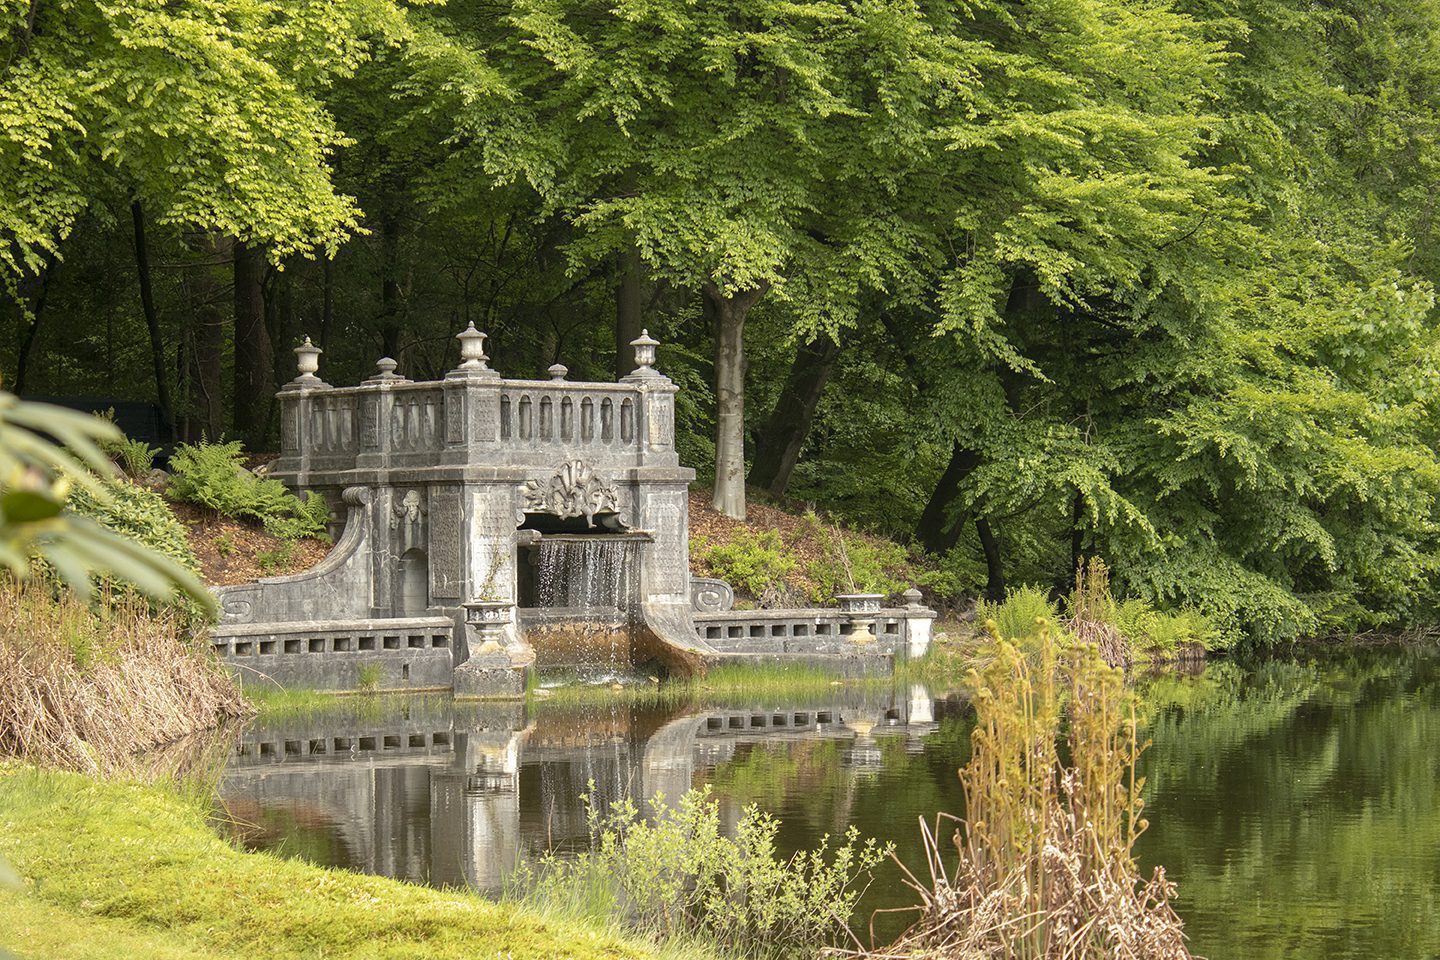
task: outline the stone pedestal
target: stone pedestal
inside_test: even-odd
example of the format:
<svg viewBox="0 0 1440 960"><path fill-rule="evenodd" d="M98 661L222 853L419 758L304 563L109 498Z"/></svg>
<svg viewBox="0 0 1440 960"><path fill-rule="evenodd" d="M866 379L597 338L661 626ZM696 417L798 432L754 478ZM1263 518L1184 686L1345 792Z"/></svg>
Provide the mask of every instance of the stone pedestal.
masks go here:
<svg viewBox="0 0 1440 960"><path fill-rule="evenodd" d="M854 644L867 644L874 643L876 639L873 629L876 616L881 608L882 594L872 593L837 594L836 598L841 610L849 615L852 628L849 641Z"/></svg>
<svg viewBox="0 0 1440 960"><path fill-rule="evenodd" d="M455 669L453 675L453 690L456 699L506 699L524 697L530 664L515 664L508 653L501 651L472 655L466 662Z"/></svg>
<svg viewBox="0 0 1440 960"><path fill-rule="evenodd" d="M509 600L480 599L465 602L465 627L469 658L454 669L454 695L458 698L510 698L523 696L528 672L533 666L534 652L514 638L515 604Z"/></svg>

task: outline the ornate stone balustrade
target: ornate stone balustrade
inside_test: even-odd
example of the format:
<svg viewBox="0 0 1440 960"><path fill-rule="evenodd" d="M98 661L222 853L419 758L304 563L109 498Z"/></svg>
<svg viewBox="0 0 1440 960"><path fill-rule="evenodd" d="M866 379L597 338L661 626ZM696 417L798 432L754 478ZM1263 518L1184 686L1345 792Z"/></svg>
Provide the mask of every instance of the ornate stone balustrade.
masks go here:
<svg viewBox="0 0 1440 960"><path fill-rule="evenodd" d="M210 630L211 643L219 659L237 672L243 683L314 689L341 690L371 687L384 690L449 688L452 682L454 623L448 616L351 620L222 624Z"/></svg>
<svg viewBox="0 0 1440 960"><path fill-rule="evenodd" d="M864 652L877 652L903 657L921 657L928 649L936 612L919 604L919 592L910 592L905 607L883 608L856 613L833 608L736 610L697 610L694 615L698 638L721 653L785 654L822 654ZM854 634L868 623L872 627L875 640L857 642Z"/></svg>
<svg viewBox="0 0 1440 960"><path fill-rule="evenodd" d="M473 357L438 381L413 382L395 373L396 362L382 357L377 374L355 387L334 387L305 370L281 391L281 455L274 467L275 474L295 486L324 485L328 475L351 470L370 471L402 468L447 471L489 463L498 469L552 464L578 456L604 468L679 467L674 445L674 383L647 365L617 383L568 382L563 366L551 367L551 380L505 379L487 365L469 366ZM301 347L308 365L318 369L313 347Z"/></svg>

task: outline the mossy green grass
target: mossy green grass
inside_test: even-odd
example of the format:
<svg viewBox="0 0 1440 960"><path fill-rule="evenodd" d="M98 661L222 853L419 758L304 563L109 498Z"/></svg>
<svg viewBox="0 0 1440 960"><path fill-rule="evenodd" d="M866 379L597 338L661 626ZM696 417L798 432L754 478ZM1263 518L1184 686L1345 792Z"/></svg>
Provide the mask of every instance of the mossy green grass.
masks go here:
<svg viewBox="0 0 1440 960"><path fill-rule="evenodd" d="M0 766L0 854L24 880L20 889L0 890L0 948L26 960L124 960L131 958L272 958L276 960L472 960L479 957L633 960L706 956L673 946L661 951L600 926L542 914L524 906L497 904L467 892L439 890L238 850L220 839L206 824L204 806L167 788L88 778L12 764Z"/></svg>

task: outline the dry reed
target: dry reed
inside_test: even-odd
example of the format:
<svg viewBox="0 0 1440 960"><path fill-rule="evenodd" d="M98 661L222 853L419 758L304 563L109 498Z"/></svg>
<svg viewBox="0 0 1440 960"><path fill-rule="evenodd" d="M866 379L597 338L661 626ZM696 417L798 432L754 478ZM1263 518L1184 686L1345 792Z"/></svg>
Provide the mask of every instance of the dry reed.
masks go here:
<svg viewBox="0 0 1440 960"><path fill-rule="evenodd" d="M984 671L972 673L977 714L971 760L960 773L967 805L964 821L945 815L921 826L929 877L922 880L906 869L907 881L919 897L917 921L890 947L847 955L900 960L1188 960L1181 922L1168 903L1174 889L1159 868L1148 881L1140 876L1133 854L1133 842L1146 828L1135 765L1146 744L1139 742L1133 703L1124 689L1120 672L1104 664L1094 646L1081 647L1060 657L1047 630L1037 662L1001 640ZM1070 762L1062 762L1057 746L1063 725L1067 733Z"/></svg>
<svg viewBox="0 0 1440 960"><path fill-rule="evenodd" d="M1071 615L1068 625L1069 630L1079 643L1094 645L1107 665L1128 668L1133 660L1130 644L1114 623L1114 600L1109 588L1109 569L1099 557L1091 557L1088 561L1077 566L1074 590L1071 597Z"/></svg>
<svg viewBox="0 0 1440 960"><path fill-rule="evenodd" d="M196 735L252 712L235 683L204 645L187 637L174 614L149 611L143 603L123 598L91 607L66 594L56 598L46 587L0 580L0 757L95 774L132 773L144 766L142 754Z"/></svg>

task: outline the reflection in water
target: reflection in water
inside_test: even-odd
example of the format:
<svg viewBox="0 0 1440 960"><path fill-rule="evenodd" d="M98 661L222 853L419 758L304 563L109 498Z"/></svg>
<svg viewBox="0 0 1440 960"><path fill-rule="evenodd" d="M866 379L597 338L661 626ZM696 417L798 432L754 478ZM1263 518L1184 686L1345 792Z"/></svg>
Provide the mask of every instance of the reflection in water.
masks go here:
<svg viewBox="0 0 1440 960"><path fill-rule="evenodd" d="M964 704L917 688L867 695L843 690L830 705L794 707L754 704L744 709L593 708L453 707L446 701L417 699L385 717L329 717L322 721L251 727L227 772L220 793L248 845L425 883L497 890L519 858L584 844L587 835L582 796L592 782L600 799L677 797L691 786L710 785L732 826L745 804L756 803L781 818L780 843L787 849L807 848L855 823L863 835L894 841L907 862L916 852L916 818L964 811L956 771L968 758L970 721ZM1193 678L1162 677L1143 682L1154 744L1144 761L1151 828L1138 845L1144 869L1161 862L1181 889L1177 903L1197 954L1216 958L1433 958L1440 948L1440 656L1386 651L1310 662L1273 662L1247 672L1222 663ZM864 909L907 905L909 897L893 867L868 893ZM904 920L891 915L876 926L879 937L895 934Z"/></svg>

